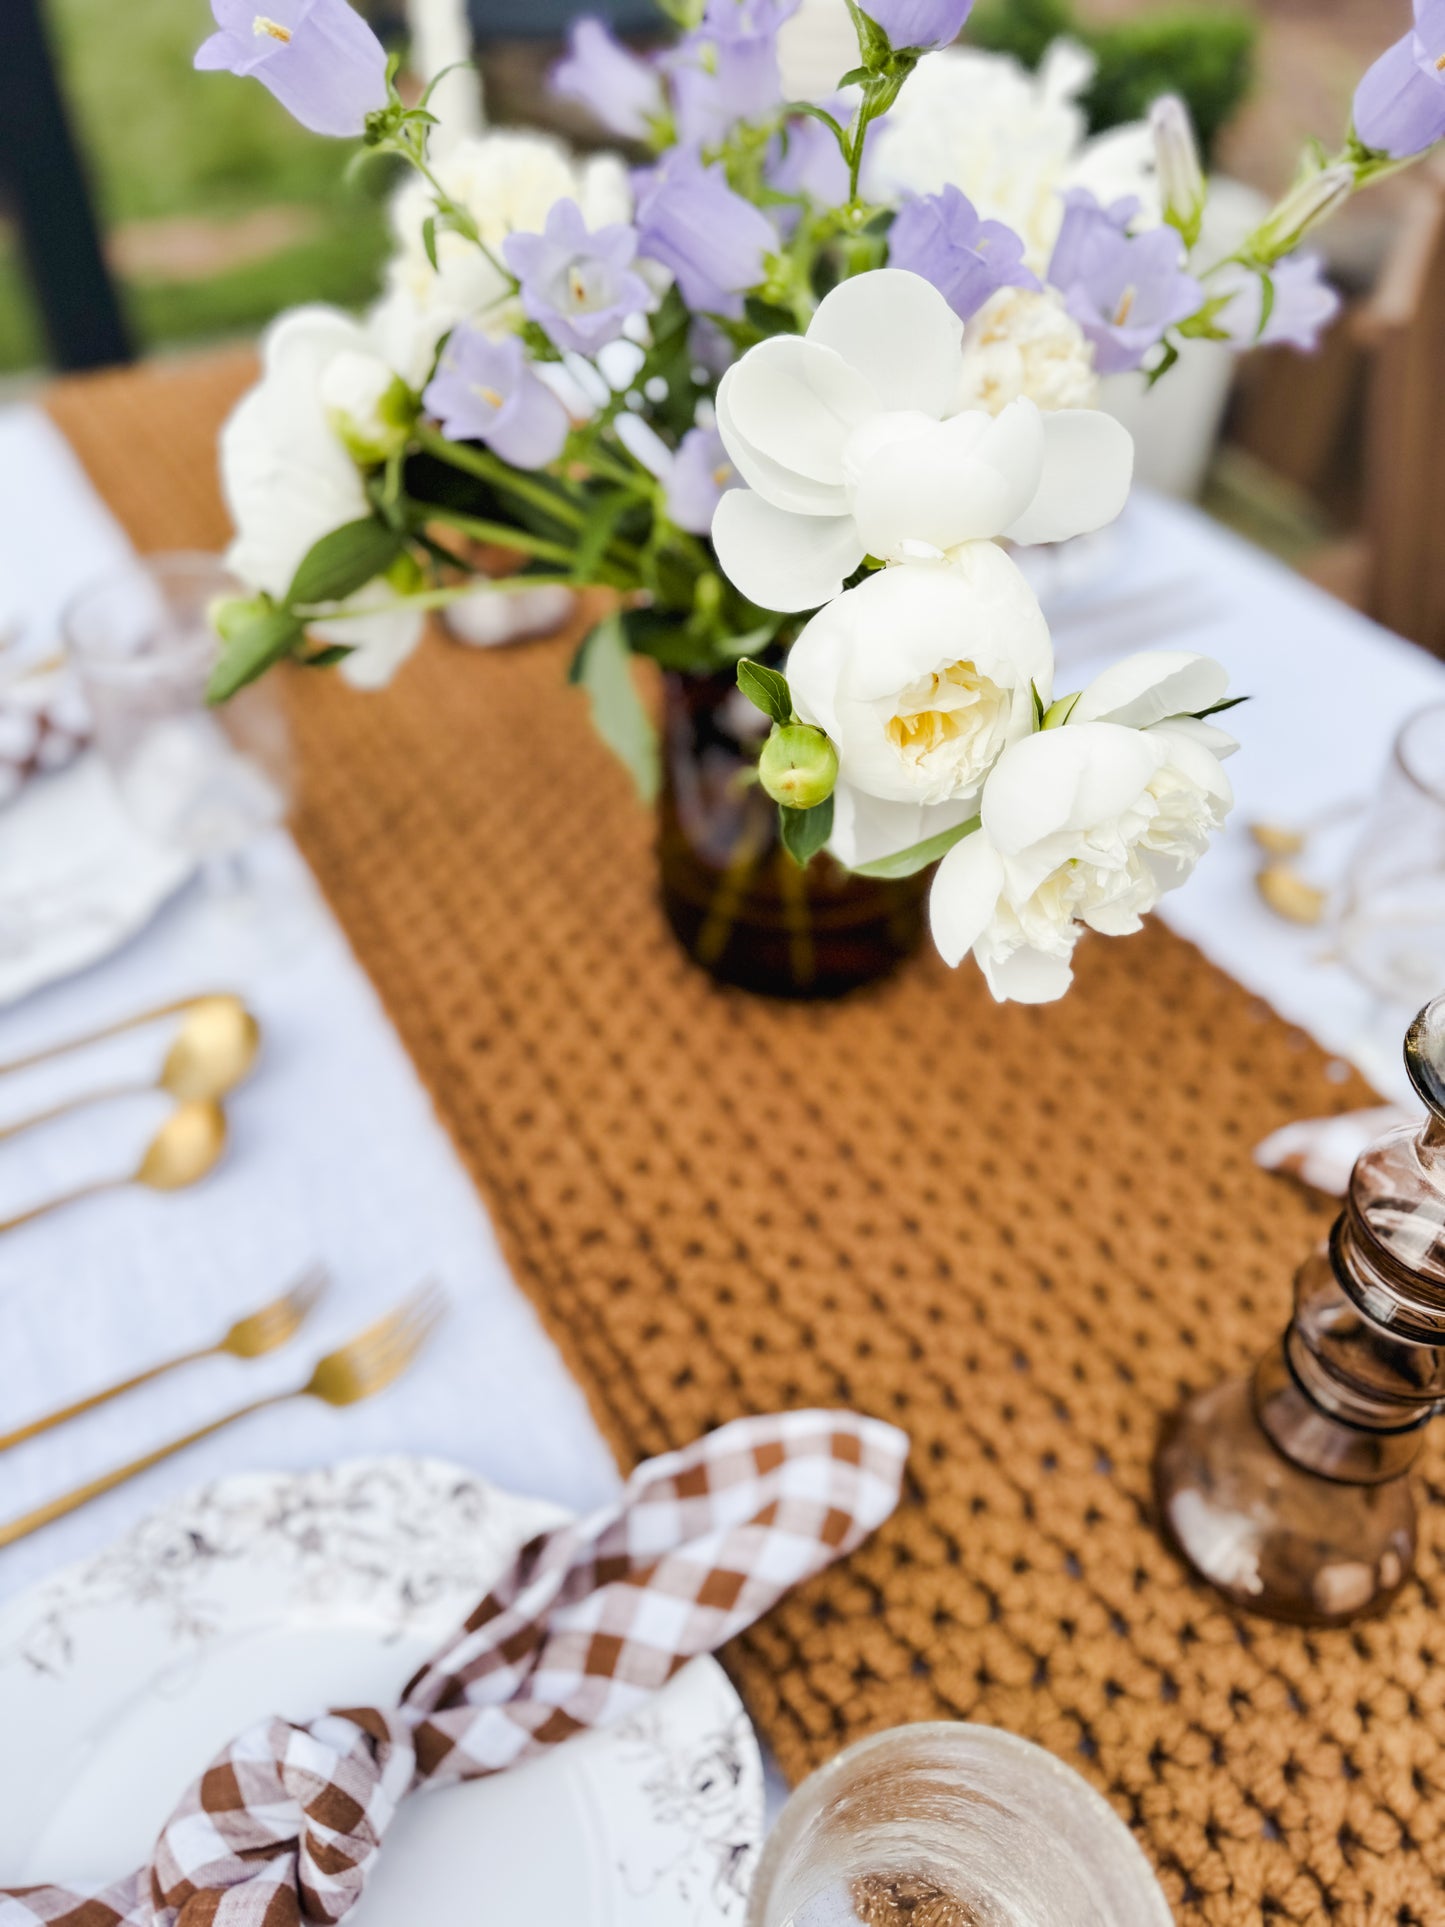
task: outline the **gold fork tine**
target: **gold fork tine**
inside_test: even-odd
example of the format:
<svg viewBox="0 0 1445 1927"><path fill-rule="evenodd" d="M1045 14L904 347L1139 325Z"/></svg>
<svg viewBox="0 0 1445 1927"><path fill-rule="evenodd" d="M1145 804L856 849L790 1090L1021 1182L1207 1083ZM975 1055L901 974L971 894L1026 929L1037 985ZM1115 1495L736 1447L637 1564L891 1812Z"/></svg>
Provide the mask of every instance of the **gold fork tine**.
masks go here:
<svg viewBox="0 0 1445 1927"><path fill-rule="evenodd" d="M10 1432L0 1435L0 1452L31 1439L184 1366L225 1353L248 1361L275 1350L292 1338L325 1289L329 1278L323 1266L314 1265L288 1294L235 1323L219 1342L173 1357Z"/></svg>
<svg viewBox="0 0 1445 1927"><path fill-rule="evenodd" d="M409 1367L446 1309L446 1299L434 1285L423 1289L387 1316L318 1362L307 1384L257 1399L0 1527L0 1548L14 1543L200 1441L255 1413L298 1397L314 1396L337 1407L357 1403L386 1389Z"/></svg>

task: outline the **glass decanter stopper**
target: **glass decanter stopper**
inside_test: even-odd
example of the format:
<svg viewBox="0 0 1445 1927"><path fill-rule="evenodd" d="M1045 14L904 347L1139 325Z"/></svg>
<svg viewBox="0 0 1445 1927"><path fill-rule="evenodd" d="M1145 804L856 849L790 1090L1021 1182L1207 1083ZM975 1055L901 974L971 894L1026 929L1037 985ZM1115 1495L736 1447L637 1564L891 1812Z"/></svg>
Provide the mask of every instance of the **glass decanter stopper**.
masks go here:
<svg viewBox="0 0 1445 1927"><path fill-rule="evenodd" d="M1250 1377L1227 1382L1189 1401L1167 1426L1155 1461L1156 1490L1166 1530L1192 1566L1237 1605L1276 1618L1314 1625L1338 1624L1384 1609L1414 1568L1416 1516L1411 1470L1427 1425L1445 1398L1445 998L1443 993L1418 1015L1406 1036L1405 1059L1413 1085L1430 1112L1422 1128L1403 1124L1380 1137L1355 1163L1344 1208L1326 1239L1307 1257L1296 1276L1293 1320Z"/></svg>

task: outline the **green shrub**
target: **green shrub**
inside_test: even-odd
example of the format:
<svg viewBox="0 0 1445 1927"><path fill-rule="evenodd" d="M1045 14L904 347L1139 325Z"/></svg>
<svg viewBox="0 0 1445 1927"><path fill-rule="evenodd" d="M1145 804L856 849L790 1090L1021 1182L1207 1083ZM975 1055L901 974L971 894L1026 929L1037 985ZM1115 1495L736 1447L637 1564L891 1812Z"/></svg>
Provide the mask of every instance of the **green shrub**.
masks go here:
<svg viewBox="0 0 1445 1927"><path fill-rule="evenodd" d="M1161 93L1176 92L1187 101L1207 160L1220 132L1241 105L1252 84L1257 25L1252 16L1230 5L1180 7L1098 28L1081 24L1071 0L982 0L971 20L970 38L989 50L1011 54L1029 67L1037 67L1051 41L1066 33L1088 47L1097 61L1097 74L1084 100L1094 132L1140 118Z"/></svg>

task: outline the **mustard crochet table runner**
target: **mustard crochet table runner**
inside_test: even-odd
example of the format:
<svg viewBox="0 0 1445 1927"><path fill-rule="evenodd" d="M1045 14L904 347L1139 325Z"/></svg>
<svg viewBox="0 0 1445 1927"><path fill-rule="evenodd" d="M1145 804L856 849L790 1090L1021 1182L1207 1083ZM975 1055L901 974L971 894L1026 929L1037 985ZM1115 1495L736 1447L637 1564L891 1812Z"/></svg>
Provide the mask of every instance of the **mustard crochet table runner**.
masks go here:
<svg viewBox="0 0 1445 1927"><path fill-rule="evenodd" d="M538 1307L624 1465L738 1414L800 1404L844 1404L905 1426L914 1442L906 1504L863 1552L783 1604L729 1656L757 1723L794 1777L869 1730L926 1717L993 1722L1048 1746L1104 1791L1139 1834L1182 1923L1431 1927L1445 1919L1445 1652L1439 1508L1427 1508L1419 1576L1385 1620L1321 1635L1236 1618L1184 1574L1155 1531L1148 1470L1158 1422L1184 1394L1248 1363L1285 1317L1292 1269L1330 1210L1251 1164L1251 1146L1278 1123L1366 1101L1358 1080L1332 1081L1320 1051L1167 931L1082 946L1077 990L1051 1009L995 1008L975 975L922 958L884 988L832 1007L781 1007L717 989L680 955L655 904L650 825L562 679L566 642L481 653L428 643L386 694L362 697L322 674L292 677L305 786L296 834L483 1194L516 1278ZM227 534L213 479L213 430L251 365L238 359L62 385L49 407L139 546L219 545Z"/></svg>

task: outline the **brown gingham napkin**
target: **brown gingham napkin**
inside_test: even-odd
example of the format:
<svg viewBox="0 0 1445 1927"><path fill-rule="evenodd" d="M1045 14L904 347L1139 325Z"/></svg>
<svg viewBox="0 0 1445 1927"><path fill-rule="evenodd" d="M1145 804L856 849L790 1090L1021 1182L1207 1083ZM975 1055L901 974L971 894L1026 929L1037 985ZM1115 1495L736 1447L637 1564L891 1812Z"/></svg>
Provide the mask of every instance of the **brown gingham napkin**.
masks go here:
<svg viewBox="0 0 1445 1927"><path fill-rule="evenodd" d="M781 1595L850 1551L890 1515L898 1500L909 1440L892 1426L846 1412L806 1411L734 1421L682 1451L643 1463L615 1505L536 1537L441 1652L410 1681L397 1708L333 1711L300 1726L278 1718L256 1724L231 1743L187 1792L163 1830L147 1868L90 1894L52 1886L0 1892L0 1927L296 1927L340 1921L358 1900L400 1800L419 1785L471 1779L503 1770L576 1734L624 1719L693 1657L721 1646L769 1609Z"/></svg>

